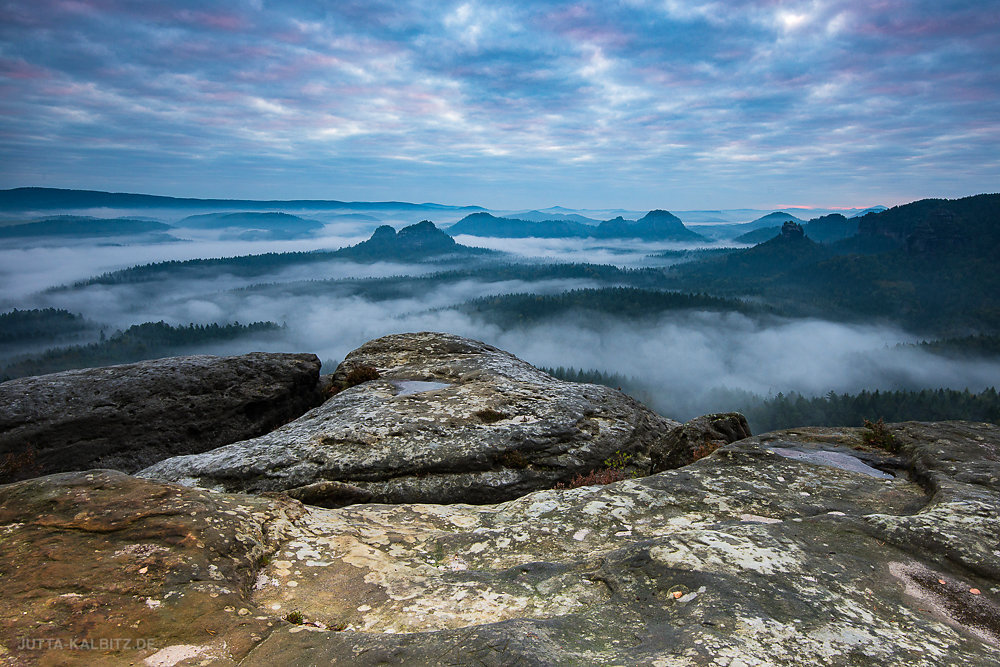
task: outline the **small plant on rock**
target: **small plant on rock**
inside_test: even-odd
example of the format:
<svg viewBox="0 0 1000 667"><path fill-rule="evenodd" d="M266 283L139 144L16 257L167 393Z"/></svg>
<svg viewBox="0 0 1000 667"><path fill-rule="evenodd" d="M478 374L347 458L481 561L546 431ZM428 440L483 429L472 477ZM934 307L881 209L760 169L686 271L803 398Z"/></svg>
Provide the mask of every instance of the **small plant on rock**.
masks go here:
<svg viewBox="0 0 1000 667"><path fill-rule="evenodd" d="M480 410L474 413L476 417L480 419L484 423L495 423L504 419L508 418L508 415L493 409L488 408L486 409Z"/></svg>
<svg viewBox="0 0 1000 667"><path fill-rule="evenodd" d="M375 367L368 365L359 365L351 370L346 376L345 381L347 387L352 387L365 382L378 379L380 375Z"/></svg>
<svg viewBox="0 0 1000 667"><path fill-rule="evenodd" d="M612 468L603 468L605 469L594 470L585 475L578 473L567 483L559 482L552 488L556 489L571 489L584 486L597 485L605 485L624 480L625 476L621 470Z"/></svg>
<svg viewBox="0 0 1000 667"><path fill-rule="evenodd" d="M617 450L610 457L604 460L604 465L608 468L621 471L625 469L632 458L632 454L623 452L621 450Z"/></svg>
<svg viewBox="0 0 1000 667"><path fill-rule="evenodd" d="M41 468L36 461L35 450L32 445L28 445L23 451L17 453L9 452L0 457L0 484L12 482L35 477L41 474Z"/></svg>
<svg viewBox="0 0 1000 667"><path fill-rule="evenodd" d="M865 431L862 435L862 441L864 445L883 449L892 453L897 453L900 449L899 444L884 422L883 418L879 418L878 421L874 423L867 419L864 420Z"/></svg>
<svg viewBox="0 0 1000 667"><path fill-rule="evenodd" d="M691 461L692 463L711 454L725 444L723 441L707 441L691 451Z"/></svg>
<svg viewBox="0 0 1000 667"><path fill-rule="evenodd" d="M523 469L529 466L529 462L522 452L518 450L511 450L503 453L500 457L500 463L505 467L519 469Z"/></svg>
<svg viewBox="0 0 1000 667"><path fill-rule="evenodd" d="M304 618L301 612L297 610L295 610L288 613L283 619L292 624L300 625L304 623Z"/></svg>

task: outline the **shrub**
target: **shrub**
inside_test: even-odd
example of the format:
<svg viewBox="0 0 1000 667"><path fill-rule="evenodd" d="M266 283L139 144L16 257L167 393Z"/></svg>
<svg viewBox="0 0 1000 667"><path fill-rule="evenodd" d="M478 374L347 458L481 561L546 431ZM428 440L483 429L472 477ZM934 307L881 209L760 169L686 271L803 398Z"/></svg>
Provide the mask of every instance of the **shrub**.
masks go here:
<svg viewBox="0 0 1000 667"><path fill-rule="evenodd" d="M522 469L528 467L529 462L520 450L510 450L502 454L499 459L502 465L509 468Z"/></svg>
<svg viewBox="0 0 1000 667"><path fill-rule="evenodd" d="M568 483L559 482L552 488L559 489L571 489L584 486L597 485L605 485L624 480L625 476L621 470L613 468L605 468L594 470L585 475L577 473Z"/></svg>
<svg viewBox="0 0 1000 667"><path fill-rule="evenodd" d="M361 365L352 369L346 376L346 387L352 387L368 381L378 379L380 376L376 368L368 365Z"/></svg>
<svg viewBox="0 0 1000 667"><path fill-rule="evenodd" d="M485 423L494 423L505 419L509 416L499 411L487 408L487 409L480 410L474 413L476 417Z"/></svg>
<svg viewBox="0 0 1000 667"><path fill-rule="evenodd" d="M721 447L725 443L722 441L707 441L691 451L691 463L709 455Z"/></svg>
<svg viewBox="0 0 1000 667"><path fill-rule="evenodd" d="M7 483L35 477L41 474L41 467L36 460L34 446L29 445L22 451L17 453L9 452L0 457L0 483Z"/></svg>
<svg viewBox="0 0 1000 667"><path fill-rule="evenodd" d="M864 420L864 426L866 430L862 434L862 443L867 446L880 448L896 454L900 449L899 444L887 427L882 418L880 418L874 423L867 419Z"/></svg>

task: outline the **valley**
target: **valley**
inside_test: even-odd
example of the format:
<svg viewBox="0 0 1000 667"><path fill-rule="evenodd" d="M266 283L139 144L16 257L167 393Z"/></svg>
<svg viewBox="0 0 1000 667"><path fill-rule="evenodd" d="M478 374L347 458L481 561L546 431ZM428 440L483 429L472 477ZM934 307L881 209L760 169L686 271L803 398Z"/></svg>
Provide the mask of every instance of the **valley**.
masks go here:
<svg viewBox="0 0 1000 667"><path fill-rule="evenodd" d="M885 210L803 211L644 212L571 210L509 212L432 204L360 202L184 200L76 191L0 191L0 377L6 378L189 353L236 354L257 350L316 353L330 369L350 350L375 337L409 331L448 331L497 345L540 367L609 379L662 413L681 419L717 410L744 410L755 429L809 424L858 426L862 418L924 419L971 418L995 422L1000 412L993 389L1000 374L1000 280L993 264L1000 253L1000 196L982 195L954 200L923 200ZM957 391L944 413L927 411L926 391Z"/></svg>

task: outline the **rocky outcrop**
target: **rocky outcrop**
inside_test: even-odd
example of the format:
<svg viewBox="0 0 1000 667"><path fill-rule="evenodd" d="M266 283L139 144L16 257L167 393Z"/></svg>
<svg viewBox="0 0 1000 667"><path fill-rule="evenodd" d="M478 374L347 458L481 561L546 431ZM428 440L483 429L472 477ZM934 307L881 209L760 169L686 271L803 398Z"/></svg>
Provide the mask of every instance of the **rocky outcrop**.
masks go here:
<svg viewBox="0 0 1000 667"><path fill-rule="evenodd" d="M785 239L794 240L802 239L804 236L804 230L801 224L791 221L787 221L782 224L780 234L781 238Z"/></svg>
<svg viewBox="0 0 1000 667"><path fill-rule="evenodd" d="M369 342L348 355L335 374L334 381L343 387L354 369L373 368L378 377L345 390L302 417L266 435L199 454L166 459L140 472L143 477L242 492L283 491L317 505L338 506L361 496L376 502L494 502L514 498L610 465L626 476L649 474L649 453L678 423L655 414L623 393L606 387L560 381L505 352L483 343L447 334L421 333L392 335Z"/></svg>
<svg viewBox="0 0 1000 667"><path fill-rule="evenodd" d="M460 255L487 255L495 252L486 249L469 247L457 243L451 236L439 229L430 221L425 220L418 223L404 227L397 233L394 228L388 225L380 225L368 240L336 251L333 255L361 261L378 261L391 259L412 260L424 260L430 258Z"/></svg>
<svg viewBox="0 0 1000 667"><path fill-rule="evenodd" d="M117 366L61 372L0 383L0 457L22 462L29 472L37 474L103 467L133 472L169 456L205 451L231 442L257 436L304 413L323 399L317 388L320 361L312 354L253 353L234 357L194 356L169 358Z"/></svg>
<svg viewBox="0 0 1000 667"><path fill-rule="evenodd" d="M98 654L103 664L176 664L180 658L224 664L408 664L825 665L958 666L995 664L1000 658L1000 426L954 422L890 424L899 452L862 448L862 429L809 428L775 432L731 443L687 467L604 486L540 491L495 505L358 505L337 509L306 507L286 499L213 493L101 471L53 476L0 487L0 658L15 663L93 663L95 652L66 650L70 638L153 638L154 647L110 649Z"/></svg>
<svg viewBox="0 0 1000 667"><path fill-rule="evenodd" d="M651 461L651 472L655 473L684 466L706 456L722 446L751 436L750 428L745 417L739 413L715 413L696 418L671 431L650 453Z"/></svg>

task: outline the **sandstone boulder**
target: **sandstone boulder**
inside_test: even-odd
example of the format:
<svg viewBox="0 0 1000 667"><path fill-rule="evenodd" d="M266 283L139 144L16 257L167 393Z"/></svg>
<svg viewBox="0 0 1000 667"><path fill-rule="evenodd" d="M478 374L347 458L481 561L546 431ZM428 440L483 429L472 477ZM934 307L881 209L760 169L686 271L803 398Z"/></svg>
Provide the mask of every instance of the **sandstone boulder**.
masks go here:
<svg viewBox="0 0 1000 667"><path fill-rule="evenodd" d="M261 434L304 413L323 399L317 388L320 362L313 354L253 353L235 357L193 356L168 358L125 365L61 372L0 383L0 457L26 469L9 471L39 474L101 467L133 472L169 456L203 451Z"/></svg>
<svg viewBox="0 0 1000 667"><path fill-rule="evenodd" d="M477 341L436 332L387 336L367 343L347 356L333 377L338 386L350 384L350 377L374 378L343 390L321 406L266 435L199 454L166 459L138 473L144 477L239 492L282 491L316 505L339 506L368 497L373 502L487 503L510 499L607 467L622 477L649 474L649 451L679 423L659 416L622 393L608 387L560 381L505 352Z"/></svg>

